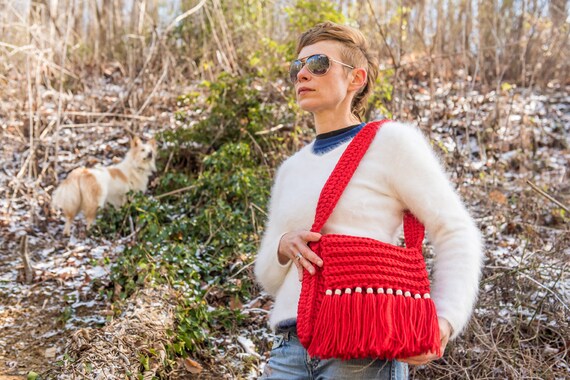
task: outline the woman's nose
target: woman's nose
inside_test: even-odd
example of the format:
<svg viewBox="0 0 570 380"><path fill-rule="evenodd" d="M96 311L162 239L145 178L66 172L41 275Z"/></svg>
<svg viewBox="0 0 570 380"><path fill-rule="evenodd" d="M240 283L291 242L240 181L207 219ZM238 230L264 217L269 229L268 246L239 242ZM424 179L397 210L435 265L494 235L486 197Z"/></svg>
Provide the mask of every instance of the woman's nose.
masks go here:
<svg viewBox="0 0 570 380"><path fill-rule="evenodd" d="M307 80L310 78L310 73L306 67L306 65L303 65L303 66L297 75L297 80L300 82Z"/></svg>

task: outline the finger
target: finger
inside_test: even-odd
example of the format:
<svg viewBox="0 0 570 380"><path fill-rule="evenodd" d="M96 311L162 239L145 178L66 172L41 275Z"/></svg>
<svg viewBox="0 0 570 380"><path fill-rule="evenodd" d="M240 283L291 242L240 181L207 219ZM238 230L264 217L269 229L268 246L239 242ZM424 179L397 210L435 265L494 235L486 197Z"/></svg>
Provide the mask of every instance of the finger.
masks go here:
<svg viewBox="0 0 570 380"><path fill-rule="evenodd" d="M405 358L405 360L417 362L423 361L427 359L427 355L425 354L421 354L423 355L419 355L411 357Z"/></svg>
<svg viewBox="0 0 570 380"><path fill-rule="evenodd" d="M303 244L298 246L298 250L309 263L313 263L318 266L322 268L323 263L322 259L310 249L307 245Z"/></svg>
<svg viewBox="0 0 570 380"><path fill-rule="evenodd" d="M410 358L405 358L407 359L398 359L398 361L409 364L410 365L420 365L424 364L424 361L422 360Z"/></svg>
<svg viewBox="0 0 570 380"><path fill-rule="evenodd" d="M299 261L299 262L311 275L315 274L315 270L313 266L306 258L302 257L301 257Z"/></svg>
<svg viewBox="0 0 570 380"><path fill-rule="evenodd" d="M401 359L397 360L406 363L410 365L414 365L416 366L428 364L431 361L429 360L414 360L406 359L402 360Z"/></svg>
<svg viewBox="0 0 570 380"><path fill-rule="evenodd" d="M298 273L298 277L300 282L302 282L303 278L303 267L297 263L295 263L296 268L297 266Z"/></svg>
<svg viewBox="0 0 570 380"><path fill-rule="evenodd" d="M416 365L423 365L428 363L436 359L438 359L438 356L433 353L429 352L429 353L424 354L406 358L404 359L397 359L400 361L405 362L409 364Z"/></svg>
<svg viewBox="0 0 570 380"><path fill-rule="evenodd" d="M317 242L315 241L321 240L320 239L322 235L320 233L308 231L301 231L301 232L299 236L306 242Z"/></svg>

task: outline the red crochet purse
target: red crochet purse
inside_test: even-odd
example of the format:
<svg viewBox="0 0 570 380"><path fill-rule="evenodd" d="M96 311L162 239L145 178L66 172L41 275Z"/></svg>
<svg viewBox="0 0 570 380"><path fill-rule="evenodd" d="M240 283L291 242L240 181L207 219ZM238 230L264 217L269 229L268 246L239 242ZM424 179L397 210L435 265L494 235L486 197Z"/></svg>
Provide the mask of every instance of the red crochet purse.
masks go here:
<svg viewBox="0 0 570 380"><path fill-rule="evenodd" d="M297 328L299 339L310 355L324 359L333 357L342 359L361 358L393 359L410 357L431 351L440 355L440 342L438 322L435 306L430 297L430 285L422 252L422 243L424 236L424 227L411 213L406 211L403 219L406 248L368 238L334 234L324 234L318 242L310 243L310 247L324 262L321 268L315 266L316 274L311 275L305 270L298 307ZM320 232L382 124L388 120L368 123L353 139L339 160L321 192L317 206L315 219L311 231Z"/></svg>

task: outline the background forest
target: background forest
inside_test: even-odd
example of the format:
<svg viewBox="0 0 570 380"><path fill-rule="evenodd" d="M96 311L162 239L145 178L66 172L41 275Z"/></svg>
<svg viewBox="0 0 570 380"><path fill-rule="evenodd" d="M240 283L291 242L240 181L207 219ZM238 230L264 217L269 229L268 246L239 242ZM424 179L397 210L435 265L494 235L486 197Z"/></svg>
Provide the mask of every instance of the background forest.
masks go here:
<svg viewBox="0 0 570 380"><path fill-rule="evenodd" d="M39 378L241 379L258 377L269 355L272 337L266 323L272 301L254 281L252 269L263 228L273 175L280 162L314 138L311 116L299 110L286 75L298 34L319 21L329 20L358 27L367 36L380 61L381 74L367 112L368 120L389 117L417 124L430 139L485 237L486 255L480 298L468 330L448 347L445 358L411 371L412 379L564 379L570 377L570 236L569 232L570 94L570 4L564 0L422 0L417 1L225 0L0 0L0 133L2 137L0 187L0 379ZM123 157L133 135L159 140L158 170L146 194L136 194L124 208L102 210L91 232L76 224L71 238L64 238L62 217L49 207L53 189L74 167L108 165ZM431 263L429 243L425 258Z"/></svg>

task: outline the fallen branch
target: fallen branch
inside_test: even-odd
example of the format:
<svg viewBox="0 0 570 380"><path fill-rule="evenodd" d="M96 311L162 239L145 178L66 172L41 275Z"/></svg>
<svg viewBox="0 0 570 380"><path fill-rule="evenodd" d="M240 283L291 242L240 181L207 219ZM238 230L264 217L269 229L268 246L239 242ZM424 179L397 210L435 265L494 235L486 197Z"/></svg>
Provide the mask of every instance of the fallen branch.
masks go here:
<svg viewBox="0 0 570 380"><path fill-rule="evenodd" d="M193 184L192 186L190 186L182 188L165 193L162 194L154 197L157 199L159 199L163 197L175 194L189 190L195 187Z"/></svg>
<svg viewBox="0 0 570 380"><path fill-rule="evenodd" d="M22 236L20 243L20 250L22 257L24 274L23 279L26 284L30 284L33 280L33 269L30 262L28 255L28 243L27 234Z"/></svg>
<svg viewBox="0 0 570 380"><path fill-rule="evenodd" d="M134 119L144 121L156 121L156 116L145 116L130 114L115 113L105 112L95 112L73 111L63 111L61 115L70 116L97 117L104 117L123 118ZM40 111L42 110L36 112L36 114L42 116L51 115L51 111ZM18 111L17 115L23 116L27 115L27 112Z"/></svg>
<svg viewBox="0 0 570 380"><path fill-rule="evenodd" d="M567 212L569 211L569 208L560 202L533 183L529 180L525 182L535 191L549 200L557 205L563 209Z"/></svg>
<svg viewBox="0 0 570 380"><path fill-rule="evenodd" d="M194 7L180 15L175 18L165 30L164 35L168 35L178 24L179 22L201 9L202 7L206 2L206 0L202 0L201 2Z"/></svg>

